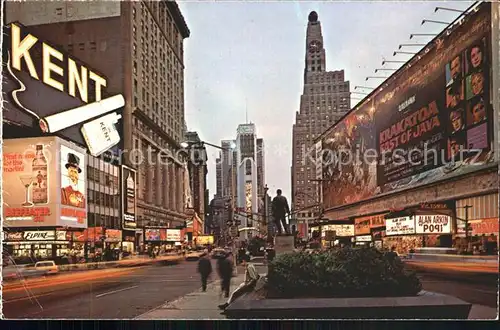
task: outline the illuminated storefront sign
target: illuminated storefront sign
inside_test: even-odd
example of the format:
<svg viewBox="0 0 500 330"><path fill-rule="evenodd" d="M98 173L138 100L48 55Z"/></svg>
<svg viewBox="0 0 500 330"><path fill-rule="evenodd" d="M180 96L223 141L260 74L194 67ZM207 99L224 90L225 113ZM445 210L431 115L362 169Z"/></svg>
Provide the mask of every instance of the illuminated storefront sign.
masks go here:
<svg viewBox="0 0 500 330"><path fill-rule="evenodd" d="M56 240L60 241L71 241L72 239L72 232L67 231L63 230L57 230L56 233Z"/></svg>
<svg viewBox="0 0 500 330"><path fill-rule="evenodd" d="M160 229L155 229L147 228L149 229L144 229L145 235L145 240L148 241L160 241Z"/></svg>
<svg viewBox="0 0 500 330"><path fill-rule="evenodd" d="M386 219L386 236L395 235L400 235L415 234L415 221L413 217L406 216L408 217L401 217L389 219Z"/></svg>
<svg viewBox="0 0 500 330"><path fill-rule="evenodd" d="M246 182L245 186L245 190L246 212L249 214L253 213L252 212L252 183L250 182Z"/></svg>
<svg viewBox="0 0 500 330"><path fill-rule="evenodd" d="M166 241L177 242L179 242L181 239L181 230L179 229L167 229L166 232Z"/></svg>
<svg viewBox="0 0 500 330"><path fill-rule="evenodd" d="M55 231L51 230L52 231L25 231L23 235L23 239L27 241L36 241L55 240L56 238Z"/></svg>
<svg viewBox="0 0 500 330"><path fill-rule="evenodd" d="M6 117L9 121L24 126L31 127L45 133L52 133L59 132L62 136L80 144L86 143L90 154L97 156L117 145L120 139L116 125L122 116L117 113L110 113L126 105L123 96L119 94L109 97L105 96L105 89L108 83L104 76L63 51L34 35L33 30L18 23L12 23L5 30L8 48L4 55L4 78L3 91L10 100Z"/></svg>
<svg viewBox="0 0 500 330"><path fill-rule="evenodd" d="M136 188L137 172L133 169L122 165L121 172L122 196L122 207L123 227L132 229L136 228L136 202L137 204L136 195Z"/></svg>
<svg viewBox="0 0 500 330"><path fill-rule="evenodd" d="M102 93L102 88L107 86L107 82L105 78L83 66L79 66L76 59L70 57L54 48L47 43L41 41L33 35L26 32L24 27L17 23L12 23L10 27L11 42L10 47L11 67L22 72L22 62L24 62L26 68L33 79L41 80L51 87L63 92L67 85L67 91L72 97L77 97L76 91L78 88L78 97L85 103L89 102L89 92L92 80L95 90L95 100L100 101ZM41 63L37 63L32 56L36 49L42 49L42 56ZM59 66L60 62L66 63L66 67Z"/></svg>
<svg viewBox="0 0 500 330"><path fill-rule="evenodd" d="M416 223L416 234L451 234L451 217L446 215L417 215L415 223Z"/></svg>
<svg viewBox="0 0 500 330"><path fill-rule="evenodd" d="M210 245L214 243L214 237L210 235L204 235L202 236L198 236L197 239L197 245Z"/></svg>
<svg viewBox="0 0 500 330"><path fill-rule="evenodd" d="M337 225L333 224L335 225L325 225L321 227L322 232L323 236L326 231L335 231L337 237L347 237L354 236L355 234L355 226L350 224L346 225Z"/></svg>
<svg viewBox="0 0 500 330"><path fill-rule="evenodd" d="M372 240L372 236L370 235L364 235L360 236L356 236L355 241L358 242L371 242Z"/></svg>
<svg viewBox="0 0 500 330"><path fill-rule="evenodd" d="M86 228L86 167L84 151L75 145L56 137L41 137L37 138L10 139L4 140L3 149L3 189L2 196L4 204L3 213L5 224L11 227L29 227L66 226L80 228Z"/></svg>
<svg viewBox="0 0 500 330"><path fill-rule="evenodd" d="M122 241L122 231L120 230L110 229L106 229L105 234L105 241L108 242L118 242Z"/></svg>

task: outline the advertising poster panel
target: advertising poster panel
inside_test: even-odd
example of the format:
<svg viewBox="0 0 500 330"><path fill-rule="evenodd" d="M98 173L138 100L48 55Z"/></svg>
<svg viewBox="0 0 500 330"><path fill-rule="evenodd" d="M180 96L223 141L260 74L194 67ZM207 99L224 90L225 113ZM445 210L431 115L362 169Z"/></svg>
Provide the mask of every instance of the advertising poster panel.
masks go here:
<svg viewBox="0 0 500 330"><path fill-rule="evenodd" d="M111 229L106 229L105 234L105 241L108 242L118 242L122 241L122 232L121 230Z"/></svg>
<svg viewBox="0 0 500 330"><path fill-rule="evenodd" d="M3 162L2 183L3 189L2 194L4 227L25 227L56 226L57 222L58 206L58 179L56 166L57 162L58 145L55 137L41 137L39 138L32 138L4 140L2 154Z"/></svg>
<svg viewBox="0 0 500 330"><path fill-rule="evenodd" d="M166 241L173 242L177 242L181 241L181 230L179 229L167 229L166 232Z"/></svg>
<svg viewBox="0 0 500 330"><path fill-rule="evenodd" d="M137 225L136 224L136 209L137 201L136 192L137 172L133 169L126 166L122 166L121 176L122 188L122 205L123 229L135 229Z"/></svg>
<svg viewBox="0 0 500 330"><path fill-rule="evenodd" d="M318 141L315 145L315 149L316 173L316 179L321 180L323 175L323 170L322 163L323 165L322 154L322 141Z"/></svg>
<svg viewBox="0 0 500 330"><path fill-rule="evenodd" d="M322 226L322 231L323 235L322 236L328 231L335 231L337 237L350 237L355 235L355 226L353 225L344 225L338 224L340 225L326 225Z"/></svg>
<svg viewBox="0 0 500 330"><path fill-rule="evenodd" d="M160 229L160 240L163 241L167 241L167 229Z"/></svg>
<svg viewBox="0 0 500 330"><path fill-rule="evenodd" d="M323 149L332 150L331 162L324 165L323 175L332 180L324 184L325 208L353 203L385 193L398 191L479 170L493 163L493 116L490 91L491 71L490 57L491 49L490 4L484 3L479 11L464 18L464 22L449 35L441 37L427 47L426 52L415 58L403 71L379 88L376 93L337 124L323 139Z"/></svg>
<svg viewBox="0 0 500 330"><path fill-rule="evenodd" d="M145 235L145 240L148 241L160 241L160 229L159 229L147 228L149 229L144 229Z"/></svg>
<svg viewBox="0 0 500 330"><path fill-rule="evenodd" d="M197 239L197 244L200 245L209 245L214 244L214 237L211 235L204 235L202 236L198 236Z"/></svg>
<svg viewBox="0 0 500 330"><path fill-rule="evenodd" d="M59 154L60 163L59 167L61 187L60 191L61 211L59 224L63 226L80 227L85 229L87 221L87 198L86 182L87 178L86 169L86 156L84 150L60 139L61 144ZM81 226L76 226L77 223Z"/></svg>
<svg viewBox="0 0 500 330"><path fill-rule="evenodd" d="M405 217L400 217L396 218L386 219L386 233L385 231L386 236L399 235L404 235L415 234L415 218L407 216Z"/></svg>
<svg viewBox="0 0 500 330"><path fill-rule="evenodd" d="M323 163L323 185L324 203L326 208L352 203L373 196L376 192L377 187L376 166L376 154L372 152L371 159L365 162L361 155L368 154L376 148L376 134L373 101L367 101L359 108L349 114L333 128L332 132L323 140L323 149L322 153ZM357 154L359 159L355 159Z"/></svg>

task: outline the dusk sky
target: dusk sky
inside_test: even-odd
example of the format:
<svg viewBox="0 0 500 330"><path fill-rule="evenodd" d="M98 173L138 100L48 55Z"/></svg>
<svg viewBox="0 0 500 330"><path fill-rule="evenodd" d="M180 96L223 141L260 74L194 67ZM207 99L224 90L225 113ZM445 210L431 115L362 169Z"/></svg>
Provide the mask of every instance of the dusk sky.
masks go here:
<svg viewBox="0 0 500 330"><path fill-rule="evenodd" d="M265 139L266 181L273 197L277 188L282 188L286 197L290 199L291 181L290 174L291 158L292 128L302 92L305 49L305 38L308 14L313 10L317 12L321 23L328 71L343 69L353 91L355 85L377 87L383 80L378 79L364 80L368 76L387 76L385 72L375 74L374 70L381 67L382 60L408 60L411 55L393 55L399 44L417 43L426 44L432 37L417 37L409 39L410 33L439 33L446 25L433 23L420 24L423 18L449 22L456 18L460 13L447 11L433 12L437 6L464 10L471 5L471 1L433 2L336 2L289 1L277 2L254 2L224 1L212 2L190 1L177 1L192 33L185 41L185 107L188 130L197 131L202 140L220 145L220 140L235 138L237 125L245 122L247 108L249 121L256 124L258 137ZM219 151L209 147L208 187L211 199L215 193L215 160ZM401 50L416 51L422 47L409 47ZM351 99L351 108L360 100ZM391 66L386 64L385 68L398 68L397 64Z"/></svg>

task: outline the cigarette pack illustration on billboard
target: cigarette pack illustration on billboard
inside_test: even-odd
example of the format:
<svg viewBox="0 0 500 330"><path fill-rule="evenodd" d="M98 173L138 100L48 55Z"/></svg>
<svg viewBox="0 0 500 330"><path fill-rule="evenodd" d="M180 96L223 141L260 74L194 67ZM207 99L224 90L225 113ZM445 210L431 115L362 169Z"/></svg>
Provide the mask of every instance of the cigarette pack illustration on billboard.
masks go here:
<svg viewBox="0 0 500 330"><path fill-rule="evenodd" d="M120 135L115 125L122 116L112 112L111 114L101 117L83 125L81 129L83 135L89 149L90 154L96 157L108 150L120 142Z"/></svg>

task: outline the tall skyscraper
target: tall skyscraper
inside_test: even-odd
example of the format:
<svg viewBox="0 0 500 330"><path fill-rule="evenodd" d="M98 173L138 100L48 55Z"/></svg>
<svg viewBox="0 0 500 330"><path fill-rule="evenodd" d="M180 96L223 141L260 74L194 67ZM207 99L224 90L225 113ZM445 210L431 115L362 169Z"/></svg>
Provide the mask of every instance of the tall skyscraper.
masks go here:
<svg viewBox="0 0 500 330"><path fill-rule="evenodd" d="M221 157L218 157L216 160L216 193L214 197L215 198L222 198L222 182L223 178L222 174L223 174L222 170Z"/></svg>
<svg viewBox="0 0 500 330"><path fill-rule="evenodd" d="M256 129L254 124L240 124L237 129L236 147L237 155L237 192L238 196L237 201L237 206L240 213L245 213L247 217L242 217L241 227L246 228L254 227L254 214L258 214L257 168L257 144ZM247 239L253 236L254 232L247 230L240 233L240 239Z"/></svg>
<svg viewBox="0 0 500 330"><path fill-rule="evenodd" d="M34 28L41 37L64 48L68 52L98 70L108 78L106 89L110 94L123 94L126 102L122 114L123 124L121 150L142 150L145 156L149 148L153 150L152 160L156 160L160 149L168 150L175 155L185 137L184 94L184 39L189 37L190 32L176 1L124 1L110 2L106 1L86 2L61 1L42 3L35 2L9 2L6 7L6 15L9 21L16 21ZM185 170L180 162L160 163L155 161L152 165L145 161L139 162L139 153L125 152L123 162L138 169L137 207L137 227L152 225L167 227L182 224L186 219L184 198ZM132 162L134 154L136 159Z"/></svg>
<svg viewBox="0 0 500 330"><path fill-rule="evenodd" d="M296 120L293 126L293 151L291 172L292 186L292 206L297 213L296 218L299 223L315 217L315 209L310 207L319 203L319 183L311 180L316 179L316 165L309 155L315 156L313 140L336 122L350 109L350 99L349 82L344 80L344 70L336 71L326 71L326 56L320 22L317 13L313 11L309 14L307 27L305 57L304 80L304 87L300 102L300 111L296 112Z"/></svg>
<svg viewBox="0 0 500 330"><path fill-rule="evenodd" d="M264 195L264 188L265 184L264 180L265 176L265 166L264 141L262 138L258 138L256 142L257 142L256 156L257 158L257 188L259 199L263 200L262 199Z"/></svg>

